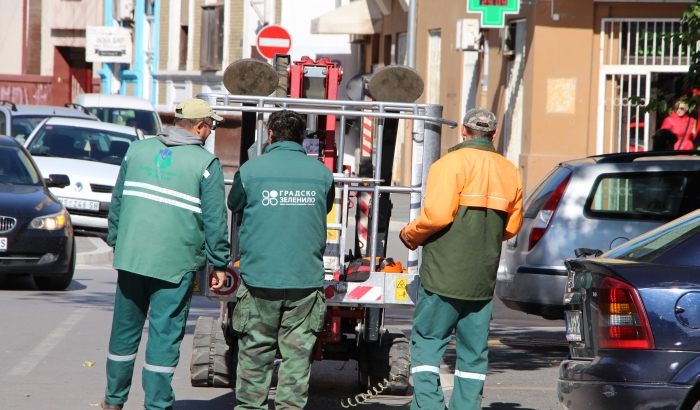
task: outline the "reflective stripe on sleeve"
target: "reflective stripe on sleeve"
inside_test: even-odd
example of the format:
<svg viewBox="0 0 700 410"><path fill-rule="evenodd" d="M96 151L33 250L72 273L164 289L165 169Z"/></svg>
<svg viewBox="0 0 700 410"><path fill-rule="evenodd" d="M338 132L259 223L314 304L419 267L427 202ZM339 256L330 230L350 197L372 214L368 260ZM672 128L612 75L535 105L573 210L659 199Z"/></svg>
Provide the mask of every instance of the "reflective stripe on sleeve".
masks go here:
<svg viewBox="0 0 700 410"><path fill-rule="evenodd" d="M128 355L126 356L122 356L110 354L108 354L108 359L113 361L122 362L126 362L135 360L137 354Z"/></svg>
<svg viewBox="0 0 700 410"><path fill-rule="evenodd" d="M421 366L416 366L411 368L411 374L419 372L430 372L438 374L440 374L440 368L436 366L424 365L419 365Z"/></svg>
<svg viewBox="0 0 700 410"><path fill-rule="evenodd" d="M159 366L151 365L147 363L144 363L144 369L147 370L154 372L163 373L169 373L171 374L175 372L175 367L171 367Z"/></svg>
<svg viewBox="0 0 700 410"><path fill-rule="evenodd" d="M201 208L189 205L183 202L178 201L147 193L139 191L125 190L123 192L123 196L135 196L167 204L189 210L198 213L202 214Z"/></svg>
<svg viewBox="0 0 700 410"><path fill-rule="evenodd" d="M468 379L485 380L486 376L485 374L474 373L470 372L464 372L457 370L455 372L455 376L458 377Z"/></svg>

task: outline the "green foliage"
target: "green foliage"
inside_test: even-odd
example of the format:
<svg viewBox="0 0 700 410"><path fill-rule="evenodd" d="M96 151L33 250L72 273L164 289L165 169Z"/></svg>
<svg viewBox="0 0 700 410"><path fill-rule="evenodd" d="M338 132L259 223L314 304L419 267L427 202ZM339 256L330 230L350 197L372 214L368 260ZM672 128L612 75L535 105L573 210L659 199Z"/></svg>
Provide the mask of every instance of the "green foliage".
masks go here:
<svg viewBox="0 0 700 410"><path fill-rule="evenodd" d="M677 47L679 45L686 46L690 46L691 54L691 63L688 73L684 75L682 89L684 94L679 100L686 102L692 111L700 105L700 95L696 94L693 90L700 92L700 52L697 47L700 41L700 0L695 0L695 3L689 5L683 13L681 20L681 26L685 29L678 32L667 33L662 36L668 47L672 44ZM651 97L647 103L643 108L644 111L655 112L670 112L673 108L675 95L657 90L652 93ZM641 97L637 96L631 98L631 103L642 105L646 101Z"/></svg>

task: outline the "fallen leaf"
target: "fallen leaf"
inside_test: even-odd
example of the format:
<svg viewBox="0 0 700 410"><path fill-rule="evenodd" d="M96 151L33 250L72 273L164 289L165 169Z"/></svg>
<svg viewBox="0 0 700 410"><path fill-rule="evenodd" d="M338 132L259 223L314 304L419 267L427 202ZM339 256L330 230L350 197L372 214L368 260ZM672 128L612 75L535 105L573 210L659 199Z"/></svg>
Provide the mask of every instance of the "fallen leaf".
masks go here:
<svg viewBox="0 0 700 410"><path fill-rule="evenodd" d="M31 395L30 394L26 394L23 396L27 397L31 397Z"/></svg>
<svg viewBox="0 0 700 410"><path fill-rule="evenodd" d="M93 367L95 364L95 362L87 361L86 360L83 364L84 367Z"/></svg>
<svg viewBox="0 0 700 410"><path fill-rule="evenodd" d="M89 406L93 407L97 407L101 405L98 403L96 404L89 404Z"/></svg>

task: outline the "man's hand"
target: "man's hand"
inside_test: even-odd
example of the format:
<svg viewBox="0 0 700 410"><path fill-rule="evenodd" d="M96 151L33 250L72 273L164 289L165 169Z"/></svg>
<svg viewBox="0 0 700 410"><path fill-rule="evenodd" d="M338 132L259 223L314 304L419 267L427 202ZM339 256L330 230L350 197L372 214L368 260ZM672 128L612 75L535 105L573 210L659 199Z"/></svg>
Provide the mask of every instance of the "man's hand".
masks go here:
<svg viewBox="0 0 700 410"><path fill-rule="evenodd" d="M210 290L215 291L220 289L224 286L226 279L226 273L223 271L214 271L210 276Z"/></svg>
<svg viewBox="0 0 700 410"><path fill-rule="evenodd" d="M399 237L401 241L408 249L413 250L417 249L417 246L410 242L410 241L407 237L404 232L405 228L399 233Z"/></svg>

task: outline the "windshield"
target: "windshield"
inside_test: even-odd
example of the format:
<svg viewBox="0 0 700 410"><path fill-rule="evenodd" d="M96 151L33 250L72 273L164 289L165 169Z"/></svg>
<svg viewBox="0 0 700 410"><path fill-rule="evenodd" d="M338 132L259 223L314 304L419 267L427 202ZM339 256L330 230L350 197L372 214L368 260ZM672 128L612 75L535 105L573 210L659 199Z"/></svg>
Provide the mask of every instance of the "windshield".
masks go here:
<svg viewBox="0 0 700 410"><path fill-rule="evenodd" d="M40 178L29 157L19 147L5 146L0 146L0 184L5 183L27 185L36 185L40 183Z"/></svg>
<svg viewBox="0 0 700 410"><path fill-rule="evenodd" d="M662 226L649 232L605 253L602 257L641 262L650 262L667 252L687 239L700 232L700 212L695 212L684 217Z"/></svg>
<svg viewBox="0 0 700 410"><path fill-rule="evenodd" d="M122 161L130 144L137 139L137 136L110 131L89 128L59 125L51 125L45 124L37 133L33 139L28 151L35 156L48 156L96 161L119 165Z"/></svg>
<svg viewBox="0 0 700 410"><path fill-rule="evenodd" d="M118 108L92 107L88 108L89 112L97 116L101 121L108 122L120 125L124 125L132 127L135 126L147 135L156 135L160 130L160 124L156 112L147 110L141 110Z"/></svg>

